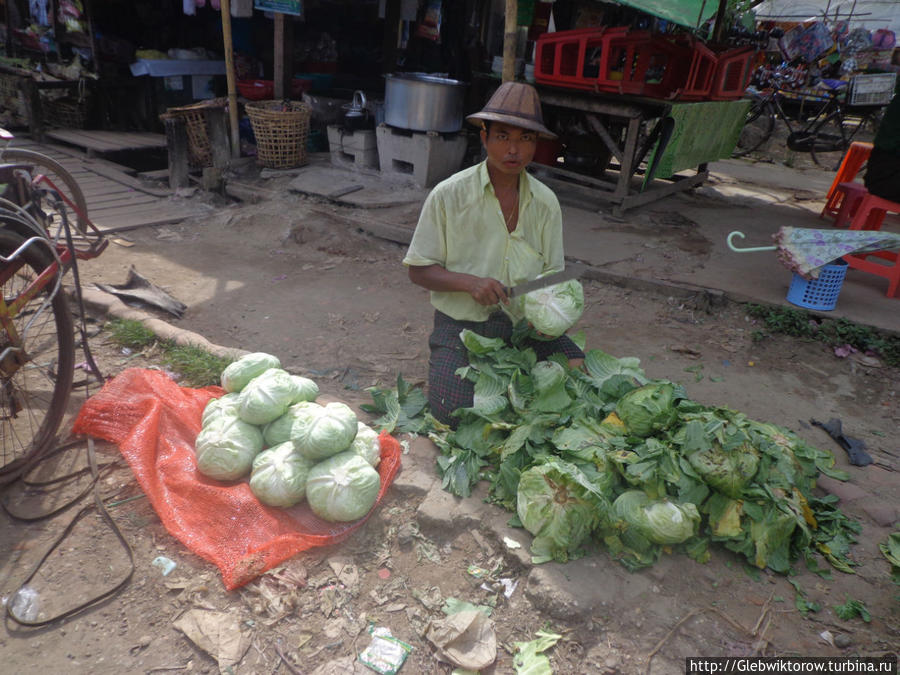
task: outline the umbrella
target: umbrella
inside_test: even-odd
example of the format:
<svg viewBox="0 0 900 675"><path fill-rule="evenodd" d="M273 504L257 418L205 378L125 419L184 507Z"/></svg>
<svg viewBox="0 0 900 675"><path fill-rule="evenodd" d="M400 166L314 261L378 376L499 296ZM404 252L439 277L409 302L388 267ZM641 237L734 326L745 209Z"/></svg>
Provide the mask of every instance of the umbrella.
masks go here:
<svg viewBox="0 0 900 675"><path fill-rule="evenodd" d="M843 230L799 228L783 226L773 236L776 246L741 248L735 247L731 240L735 237L744 238L744 234L738 231L730 233L727 238L728 247L737 252L776 251L777 258L791 271L807 279L817 279L821 268L848 254L855 254L900 248L900 234L885 232L878 230Z"/></svg>

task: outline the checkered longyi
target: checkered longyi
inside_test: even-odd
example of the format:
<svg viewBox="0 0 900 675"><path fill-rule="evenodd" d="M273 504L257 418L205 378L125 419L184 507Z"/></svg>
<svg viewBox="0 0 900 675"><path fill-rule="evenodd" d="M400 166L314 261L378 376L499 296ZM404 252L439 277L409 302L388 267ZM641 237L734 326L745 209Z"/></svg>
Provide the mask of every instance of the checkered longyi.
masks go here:
<svg viewBox="0 0 900 675"><path fill-rule="evenodd" d="M434 329L429 339L430 355L429 367L428 396L430 409L435 418L455 428L458 420L450 414L459 408L471 407L474 396L474 383L456 376L456 370L468 364L467 351L459 336L462 329L468 329L488 338L501 338L508 343L511 337L513 327L509 318L501 312L494 313L485 322L459 321L435 310ZM527 340L526 345L534 349L539 360L543 360L555 353L561 353L569 359L584 359L584 353L566 335L552 340Z"/></svg>

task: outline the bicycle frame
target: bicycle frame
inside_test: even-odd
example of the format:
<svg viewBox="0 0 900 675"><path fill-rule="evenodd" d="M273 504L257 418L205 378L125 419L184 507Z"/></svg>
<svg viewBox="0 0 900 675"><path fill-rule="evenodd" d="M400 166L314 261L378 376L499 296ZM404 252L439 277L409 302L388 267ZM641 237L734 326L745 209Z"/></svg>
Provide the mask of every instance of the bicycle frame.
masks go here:
<svg viewBox="0 0 900 675"><path fill-rule="evenodd" d="M46 245L50 250L55 261L47 267L9 304L5 297L0 297L0 326L8 343L0 355L0 376L10 377L29 360L22 348L24 335L19 335L12 320L22 309L51 283L55 281L56 286L26 326L24 333L49 304L61 285L62 275L74 259L91 259L101 254L109 243L102 234L55 185L49 178L41 173L31 179L32 196L45 191L60 203L66 203L77 215L88 223L96 237L87 248L77 249L71 245L67 217L64 209L59 209L68 241L64 243L52 242L44 227L41 233L29 238L8 257L0 256L0 285L5 284L17 273L21 265L13 264L25 250L34 245ZM15 205L20 213L27 215L26 206ZM49 189L35 187L43 184L49 185Z"/></svg>

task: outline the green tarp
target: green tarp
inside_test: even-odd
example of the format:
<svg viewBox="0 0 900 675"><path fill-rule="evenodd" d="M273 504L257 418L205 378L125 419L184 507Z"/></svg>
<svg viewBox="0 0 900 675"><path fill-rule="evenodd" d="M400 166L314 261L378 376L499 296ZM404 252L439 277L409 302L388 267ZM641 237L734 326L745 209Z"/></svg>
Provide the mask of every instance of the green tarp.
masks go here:
<svg viewBox="0 0 900 675"><path fill-rule="evenodd" d="M719 0L616 0L621 4L627 5L660 18L691 28L699 27L705 21L715 15L718 7Z"/></svg>
<svg viewBox="0 0 900 675"><path fill-rule="evenodd" d="M669 115L674 121L673 131L656 169L654 178L668 178L678 171L697 168L699 164L729 157L733 151L744 123L750 103L748 99L731 101L718 101L672 104ZM658 143L648 161L648 166L652 165L658 150Z"/></svg>

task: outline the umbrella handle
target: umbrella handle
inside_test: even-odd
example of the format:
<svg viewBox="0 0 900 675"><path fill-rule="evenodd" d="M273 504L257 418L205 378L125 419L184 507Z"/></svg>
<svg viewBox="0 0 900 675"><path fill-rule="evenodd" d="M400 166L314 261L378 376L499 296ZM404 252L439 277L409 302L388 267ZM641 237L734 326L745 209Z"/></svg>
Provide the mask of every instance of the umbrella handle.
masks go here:
<svg viewBox="0 0 900 675"><path fill-rule="evenodd" d="M739 231L732 231L727 237L727 245L732 251L739 252L756 252L777 250L777 246L748 247L744 248L738 248L732 243L732 239L735 237L745 238L745 235Z"/></svg>

